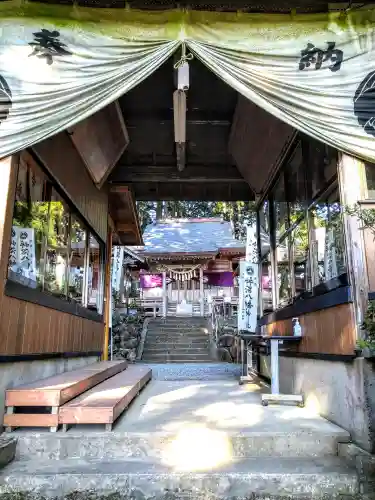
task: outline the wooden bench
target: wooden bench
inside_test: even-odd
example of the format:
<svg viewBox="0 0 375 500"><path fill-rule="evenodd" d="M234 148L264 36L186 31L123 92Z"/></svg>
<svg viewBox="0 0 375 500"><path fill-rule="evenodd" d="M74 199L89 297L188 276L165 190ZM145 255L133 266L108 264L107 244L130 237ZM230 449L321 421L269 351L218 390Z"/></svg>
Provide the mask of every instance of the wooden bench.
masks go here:
<svg viewBox="0 0 375 500"><path fill-rule="evenodd" d="M63 430L66 431L69 425L76 424L105 424L107 430L112 430L112 425L121 414L129 405L151 378L152 374L152 370L147 367L139 365L131 365L124 371L105 381L61 407L59 410L59 423L63 425Z"/></svg>
<svg viewBox="0 0 375 500"><path fill-rule="evenodd" d="M98 384L126 369L127 365L127 361L104 361L88 365L81 369L63 373L55 376L37 381L26 385L6 390L5 403L6 409L6 413L4 417L4 424L7 432L11 432L13 427L49 427L52 432L56 432L58 425L58 408L67 402ZM22 413L14 413L16 407L23 407L26 411ZM31 408L44 407L44 413L38 413Z"/></svg>

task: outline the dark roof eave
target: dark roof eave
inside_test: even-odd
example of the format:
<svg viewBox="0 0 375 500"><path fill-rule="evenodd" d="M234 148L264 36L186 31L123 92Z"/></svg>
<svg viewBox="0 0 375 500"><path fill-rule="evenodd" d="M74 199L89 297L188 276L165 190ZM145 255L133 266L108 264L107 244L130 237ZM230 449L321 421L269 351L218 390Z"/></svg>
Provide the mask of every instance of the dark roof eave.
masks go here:
<svg viewBox="0 0 375 500"><path fill-rule="evenodd" d="M235 255L240 254L245 254L246 252L246 247L239 247L235 248L220 248L219 250L219 254L231 254Z"/></svg>
<svg viewBox="0 0 375 500"><path fill-rule="evenodd" d="M198 253L184 252L164 252L166 253L158 252L143 252L142 256L147 259L154 259L158 260L176 258L176 259L181 258L190 258L203 259L215 257L219 253L215 251L216 252L202 252Z"/></svg>

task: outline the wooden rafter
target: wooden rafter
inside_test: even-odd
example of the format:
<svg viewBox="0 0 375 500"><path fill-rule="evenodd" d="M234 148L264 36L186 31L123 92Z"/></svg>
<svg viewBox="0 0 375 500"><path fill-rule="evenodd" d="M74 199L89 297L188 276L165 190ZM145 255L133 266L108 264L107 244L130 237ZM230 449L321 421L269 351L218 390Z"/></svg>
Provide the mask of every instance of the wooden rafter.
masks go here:
<svg viewBox="0 0 375 500"><path fill-rule="evenodd" d="M129 245L142 245L143 243L141 231L135 205L135 201L132 193L128 186L111 185L109 190L110 208L115 231L119 236L120 241L124 244Z"/></svg>

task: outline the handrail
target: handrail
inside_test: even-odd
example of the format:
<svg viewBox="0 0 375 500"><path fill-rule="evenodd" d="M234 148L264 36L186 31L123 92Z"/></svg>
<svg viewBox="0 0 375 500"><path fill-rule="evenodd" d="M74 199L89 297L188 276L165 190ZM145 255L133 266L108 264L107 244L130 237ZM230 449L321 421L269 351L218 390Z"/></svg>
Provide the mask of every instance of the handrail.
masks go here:
<svg viewBox="0 0 375 500"><path fill-rule="evenodd" d="M211 326L215 341L216 345L217 345L219 338L218 340L219 324L219 319L221 315L220 313L222 308L222 304L218 303L212 302L211 313Z"/></svg>
<svg viewBox="0 0 375 500"><path fill-rule="evenodd" d="M225 325L225 320L227 317L225 307L228 305L222 300L213 300L211 303L211 329L214 340L217 347L219 346L219 340L222 327ZM232 360L234 362L235 360L229 350L227 349ZM235 301L231 301L231 305L237 305ZM236 335L239 335L236 326L234 331L237 331ZM238 361L238 352L237 354L237 363Z"/></svg>

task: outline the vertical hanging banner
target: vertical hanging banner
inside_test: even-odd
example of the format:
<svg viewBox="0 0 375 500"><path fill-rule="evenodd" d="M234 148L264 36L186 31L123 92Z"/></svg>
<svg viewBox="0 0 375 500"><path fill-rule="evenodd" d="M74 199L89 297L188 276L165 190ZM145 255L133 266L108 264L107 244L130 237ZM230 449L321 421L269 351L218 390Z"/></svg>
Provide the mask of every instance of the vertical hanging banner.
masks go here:
<svg viewBox="0 0 375 500"><path fill-rule="evenodd" d="M258 253L257 238L257 234L256 223L246 227L246 261L254 263L258 263Z"/></svg>
<svg viewBox="0 0 375 500"><path fill-rule="evenodd" d="M9 272L13 280L21 283L33 288L37 288L36 265L35 253L34 228L24 228L13 226L12 229L9 262Z"/></svg>
<svg viewBox="0 0 375 500"><path fill-rule="evenodd" d="M122 273L123 260L124 254L124 248L120 246L114 246L112 252L111 278L112 291L118 292L120 289L120 284Z"/></svg>
<svg viewBox="0 0 375 500"><path fill-rule="evenodd" d="M325 275L325 279L328 280L332 279L338 276L336 253L336 251L334 234L334 230L331 228L327 229L325 237L325 246L324 261Z"/></svg>
<svg viewBox="0 0 375 500"><path fill-rule="evenodd" d="M256 225L247 226L246 257L246 261L240 261L239 290L239 301L238 324L238 330L248 330L255 333L257 325L258 302L259 292L259 271L257 245L257 240Z"/></svg>

